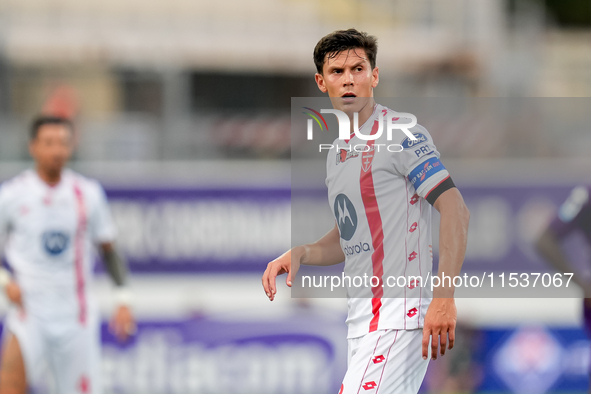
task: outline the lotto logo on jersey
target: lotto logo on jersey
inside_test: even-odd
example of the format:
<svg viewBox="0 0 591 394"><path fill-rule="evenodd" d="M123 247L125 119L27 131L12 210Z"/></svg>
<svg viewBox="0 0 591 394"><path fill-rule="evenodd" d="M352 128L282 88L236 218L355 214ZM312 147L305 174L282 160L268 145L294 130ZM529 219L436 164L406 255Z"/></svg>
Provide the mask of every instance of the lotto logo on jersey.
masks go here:
<svg viewBox="0 0 591 394"><path fill-rule="evenodd" d="M345 194L340 194L336 196L334 204L334 212L341 238L347 241L351 240L357 228L357 218L356 211L353 204Z"/></svg>
<svg viewBox="0 0 591 394"><path fill-rule="evenodd" d="M60 231L46 231L42 236L42 240L44 247L45 251L49 254L53 256L57 256L63 253L68 247L70 243L70 238L68 234L64 232Z"/></svg>
<svg viewBox="0 0 591 394"><path fill-rule="evenodd" d="M413 170L408 176L408 178L416 190L427 180L432 176L437 173L445 169L445 168L439 159L435 157L433 157L422 163Z"/></svg>

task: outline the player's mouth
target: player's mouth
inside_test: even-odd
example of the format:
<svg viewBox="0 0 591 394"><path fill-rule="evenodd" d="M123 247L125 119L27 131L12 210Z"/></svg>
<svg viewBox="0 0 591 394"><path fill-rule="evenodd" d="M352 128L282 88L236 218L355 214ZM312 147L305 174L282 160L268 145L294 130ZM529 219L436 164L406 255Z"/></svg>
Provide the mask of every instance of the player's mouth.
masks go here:
<svg viewBox="0 0 591 394"><path fill-rule="evenodd" d="M344 103L353 103L355 100L356 96L354 93L350 92L346 92L342 97Z"/></svg>

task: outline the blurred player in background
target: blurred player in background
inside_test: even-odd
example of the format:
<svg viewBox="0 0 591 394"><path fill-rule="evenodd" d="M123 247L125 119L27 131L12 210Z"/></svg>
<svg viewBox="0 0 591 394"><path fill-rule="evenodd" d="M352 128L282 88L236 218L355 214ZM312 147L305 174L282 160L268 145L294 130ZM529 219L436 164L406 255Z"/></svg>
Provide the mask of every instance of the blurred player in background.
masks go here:
<svg viewBox="0 0 591 394"><path fill-rule="evenodd" d="M266 294L272 301L276 293L276 276L286 272L289 287L301 264L323 266L345 262L344 273L352 277L367 274L379 277L382 284L385 277L425 276L432 268L431 245L431 203L441 214L439 275L459 276L465 253L469 213L461 195L440 160L439 155L428 132L420 125L411 129L418 141L412 141L400 130L395 130L394 141L387 141L385 132L375 141L363 141L352 130L349 140L335 140L341 150L331 149L328 154L326 183L331 207L334 211L336 223L333 229L317 242L293 248L269 264L262 279ZM388 394L417 393L425 375L428 364L429 341L432 359L452 348L455 340L456 312L453 285L435 288L434 294L425 286L409 286L399 298L385 298L382 285L372 287L371 299L352 296L357 290L348 287L348 368L339 393L344 394L367 392ZM313 53L317 71L315 77L319 89L330 96L334 108L345 112L353 124L354 113L358 113L361 135L375 134L379 128L380 116L398 119L394 111L375 103L372 90L378 85L379 73L375 63L377 51L377 39L354 29L332 32L320 40ZM409 149L392 153L384 148L376 149L379 143L385 146L399 141ZM367 253L343 253L343 247L367 243ZM363 152L345 148L360 144L364 146Z"/></svg>
<svg viewBox="0 0 591 394"><path fill-rule="evenodd" d="M111 322L111 329L121 341L135 331L135 324L129 306L129 294L126 288L127 264L114 247L115 230L103 188L96 182L64 168L73 151L73 125L67 118L44 116L35 120L31 130L30 151L36 166L0 186L0 230L7 234L6 257L14 272L14 277L6 268L0 268L0 283L11 303L4 326L2 356L0 371L0 394L22 394L40 385L45 365L49 365L56 392L60 394L86 393L101 394L100 369L100 319L98 307L89 289L93 266L93 247L97 246L109 273L117 287L116 295L118 306Z"/></svg>
<svg viewBox="0 0 591 394"><path fill-rule="evenodd" d="M567 199L559 209L557 214L542 234L538 239L536 245L538 251L555 269L562 273L574 273L572 280L582 288L584 296L583 311L585 328L589 337L591 338L591 283L583 277L572 262L562 246L562 242L570 233L580 232L583 236L588 245L591 245L591 203L589 199L590 191L589 187L580 186L575 188Z"/></svg>

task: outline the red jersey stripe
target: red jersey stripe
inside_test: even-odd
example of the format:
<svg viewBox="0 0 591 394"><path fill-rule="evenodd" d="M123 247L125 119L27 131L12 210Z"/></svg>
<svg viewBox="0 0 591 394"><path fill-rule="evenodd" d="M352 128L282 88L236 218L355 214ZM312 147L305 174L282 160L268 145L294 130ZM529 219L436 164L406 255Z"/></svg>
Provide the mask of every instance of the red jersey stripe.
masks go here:
<svg viewBox="0 0 591 394"><path fill-rule="evenodd" d="M381 299L383 296L383 266L384 254L383 241L384 237L381 217L377 201L373 179L371 163L375 152L371 148L368 152L364 152L361 159L362 165L360 180L360 184L361 194L371 234L373 248L372 259L373 275L379 278L378 286L372 288L372 312L373 316L370 324L369 331L372 332L378 329L380 314L380 309L382 305ZM375 134L379 127L379 121L375 121L370 135ZM369 140L366 145L373 148L374 140ZM363 164L369 159L369 169Z"/></svg>
<svg viewBox="0 0 591 394"><path fill-rule="evenodd" d="M87 316L85 293L84 266L83 267L85 235L87 224L87 219L86 208L83 194L81 189L76 182L74 185L74 191L77 203L78 217L78 227L76 232L75 245L75 261L76 283L76 287L79 306L79 322L85 325Z"/></svg>

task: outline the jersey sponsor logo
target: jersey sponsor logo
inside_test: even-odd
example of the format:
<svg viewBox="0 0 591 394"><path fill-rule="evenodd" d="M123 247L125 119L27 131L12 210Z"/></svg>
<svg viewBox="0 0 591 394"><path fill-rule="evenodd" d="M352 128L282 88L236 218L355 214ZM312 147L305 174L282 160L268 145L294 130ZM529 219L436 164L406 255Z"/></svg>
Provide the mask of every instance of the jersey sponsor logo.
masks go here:
<svg viewBox="0 0 591 394"><path fill-rule="evenodd" d="M359 242L359 244L351 245L345 245L343 249L345 256L351 256L357 254L359 254L365 252L370 251L370 244L366 243Z"/></svg>
<svg viewBox="0 0 591 394"><path fill-rule="evenodd" d="M423 143L428 142L427 138L424 134L420 133L413 133L413 134L416 139L417 140L413 140L407 137L401 143L404 149L407 149L420 144Z"/></svg>
<svg viewBox="0 0 591 394"><path fill-rule="evenodd" d="M347 241L351 240L356 230L358 221L355 208L353 204L345 194L340 194L336 196L334 204L334 212L341 238L345 239Z"/></svg>
<svg viewBox="0 0 591 394"><path fill-rule="evenodd" d="M421 146L414 150L415 155L419 158L426 155L433 153L434 151L427 146Z"/></svg>
<svg viewBox="0 0 591 394"><path fill-rule="evenodd" d="M437 173L445 169L445 168L439 159L435 157L433 157L422 163L413 170L408 176L409 180L416 190L427 180L432 176Z"/></svg>
<svg viewBox="0 0 591 394"><path fill-rule="evenodd" d="M69 247L70 241L70 237L67 233L60 231L46 231L42 236L42 240L44 247L45 251L49 254L53 256L57 256L61 254Z"/></svg>
<svg viewBox="0 0 591 394"><path fill-rule="evenodd" d="M351 158L357 157L359 156L359 152L352 150L340 149L336 156L336 164L343 163L347 160Z"/></svg>

